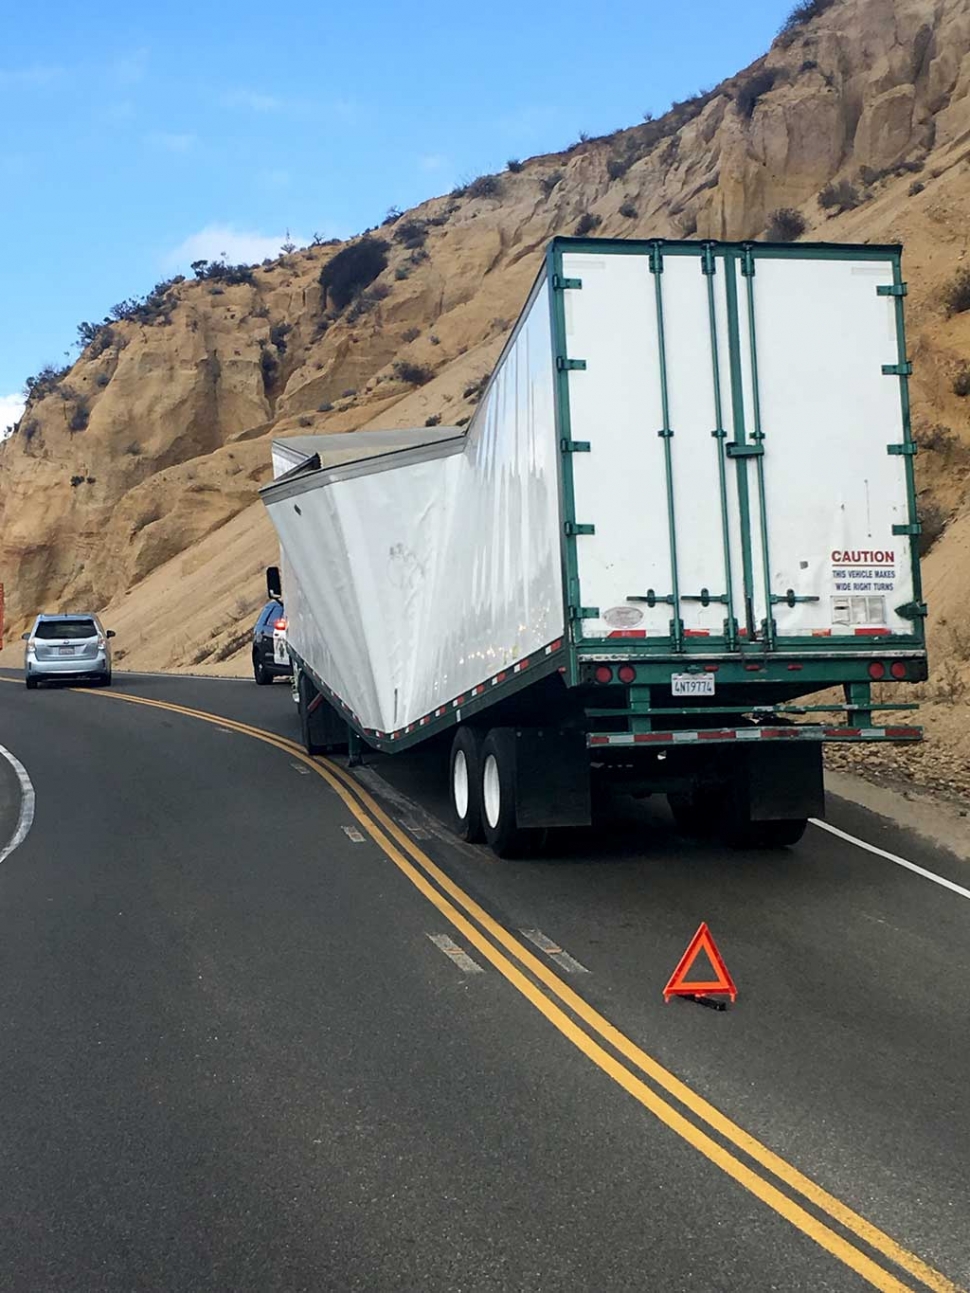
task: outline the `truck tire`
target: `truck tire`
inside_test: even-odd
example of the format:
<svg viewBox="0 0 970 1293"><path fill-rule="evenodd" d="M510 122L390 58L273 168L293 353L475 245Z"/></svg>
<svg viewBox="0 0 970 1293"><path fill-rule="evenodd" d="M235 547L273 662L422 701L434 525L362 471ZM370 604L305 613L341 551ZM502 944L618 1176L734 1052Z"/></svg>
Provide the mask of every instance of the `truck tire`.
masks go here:
<svg viewBox="0 0 970 1293"><path fill-rule="evenodd" d="M480 843L485 837L482 818L482 772L481 768L482 742L481 733L472 726L459 725L452 744L449 766L449 787L453 829L459 837L469 842Z"/></svg>
<svg viewBox="0 0 970 1293"><path fill-rule="evenodd" d="M783 848L796 844L802 837L807 826L807 818L795 818L753 822L727 821L721 836L730 848L759 850Z"/></svg>
<svg viewBox="0 0 970 1293"><path fill-rule="evenodd" d="M707 839L716 834L723 809L715 794L694 789L689 791L671 792L667 794L668 805L678 831L684 837L696 839Z"/></svg>
<svg viewBox="0 0 970 1293"><path fill-rule="evenodd" d="M518 828L516 818L516 786L515 735L511 729L496 728L490 731L485 738L481 751L481 816L485 839L490 848L500 857L514 857L530 852L530 833Z"/></svg>
<svg viewBox="0 0 970 1293"><path fill-rule="evenodd" d="M310 675L300 669L298 702L302 739L308 754L315 755L342 752L348 748L348 728L345 721L322 692L318 689Z"/></svg>

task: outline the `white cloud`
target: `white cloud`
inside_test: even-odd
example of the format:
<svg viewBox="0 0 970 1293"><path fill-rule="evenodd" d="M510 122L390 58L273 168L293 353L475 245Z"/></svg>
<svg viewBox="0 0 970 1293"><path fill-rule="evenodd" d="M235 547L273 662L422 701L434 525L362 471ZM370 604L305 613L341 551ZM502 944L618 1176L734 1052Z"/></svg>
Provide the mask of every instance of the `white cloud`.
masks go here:
<svg viewBox="0 0 970 1293"><path fill-rule="evenodd" d="M147 48L142 47L120 56L111 63L111 72L116 82L127 85L140 83L145 77L147 70L148 52Z"/></svg>
<svg viewBox="0 0 970 1293"><path fill-rule="evenodd" d="M135 115L135 108L131 100L120 100L95 109L95 119L109 125L118 124L132 119Z"/></svg>
<svg viewBox="0 0 970 1293"><path fill-rule="evenodd" d="M268 257L278 257L281 253L281 244L287 240L285 232L277 235L267 235L257 231L238 230L230 225L211 224L199 231L190 235L164 258L169 268L184 268L197 259L217 260L224 259L230 263L254 264ZM306 246L310 240L301 235L293 234L290 239L298 246Z"/></svg>
<svg viewBox="0 0 970 1293"><path fill-rule="evenodd" d="M145 137L145 141L149 146L164 151L175 153L185 153L189 151L195 146L197 139L193 133L177 133L162 131L152 131Z"/></svg>
<svg viewBox="0 0 970 1293"><path fill-rule="evenodd" d="M221 103L227 107L238 107L247 108L256 112L278 112L284 107L284 101L279 97L247 89L238 89L222 96Z"/></svg>
<svg viewBox="0 0 970 1293"><path fill-rule="evenodd" d="M39 88L51 85L59 81L64 75L62 68L55 66L34 64L28 67L17 69L0 70L0 87L8 86L15 87L32 87Z"/></svg>
<svg viewBox="0 0 970 1293"><path fill-rule="evenodd" d="M288 187L291 182L290 172L284 169L271 169L258 172L257 179L262 186L271 189L278 189Z"/></svg>
<svg viewBox="0 0 970 1293"><path fill-rule="evenodd" d="M0 439L5 438L6 428L16 423L23 414L25 403L23 396L18 393L4 396L0 396Z"/></svg>

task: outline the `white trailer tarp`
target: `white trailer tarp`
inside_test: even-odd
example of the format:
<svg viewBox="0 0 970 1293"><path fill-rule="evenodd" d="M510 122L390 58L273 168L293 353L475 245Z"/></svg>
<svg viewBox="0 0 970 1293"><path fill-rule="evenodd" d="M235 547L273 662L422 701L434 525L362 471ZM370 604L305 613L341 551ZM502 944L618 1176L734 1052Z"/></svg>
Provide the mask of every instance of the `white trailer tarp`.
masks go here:
<svg viewBox="0 0 970 1293"><path fill-rule="evenodd" d="M544 283L536 291L466 434L446 429L400 433L359 433L352 437L307 437L306 455L319 454L320 469L300 478L299 437L274 446L274 473L283 479L263 495L281 542L289 643L326 685L351 708L362 728L386 733L411 724L491 675L538 651L564 633L559 533L558 454L554 410L554 371L548 291ZM391 436L375 458L371 436ZM329 456L326 441L342 441Z"/></svg>

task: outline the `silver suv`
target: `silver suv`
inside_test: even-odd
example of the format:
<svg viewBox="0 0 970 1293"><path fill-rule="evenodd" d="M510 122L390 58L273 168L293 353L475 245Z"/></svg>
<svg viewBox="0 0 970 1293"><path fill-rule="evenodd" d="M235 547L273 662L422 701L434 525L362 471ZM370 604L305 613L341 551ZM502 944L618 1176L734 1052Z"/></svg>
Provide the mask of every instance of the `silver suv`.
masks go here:
<svg viewBox="0 0 970 1293"><path fill-rule="evenodd" d="M37 617L31 631L22 635L27 644L25 652L25 682L28 689L35 689L43 679L62 680L88 679L99 685L109 685L111 681L111 651L108 639L115 637L114 631L104 629L97 616L90 613L42 614Z"/></svg>

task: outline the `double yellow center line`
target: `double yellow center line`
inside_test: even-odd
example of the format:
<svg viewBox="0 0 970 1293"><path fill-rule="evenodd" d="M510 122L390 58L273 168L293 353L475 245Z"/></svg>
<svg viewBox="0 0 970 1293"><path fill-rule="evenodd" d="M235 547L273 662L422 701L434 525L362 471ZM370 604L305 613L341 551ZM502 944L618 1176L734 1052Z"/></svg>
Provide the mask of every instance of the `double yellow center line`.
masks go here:
<svg viewBox="0 0 970 1293"><path fill-rule="evenodd" d="M623 1034L449 877L383 810L377 801L343 769L327 759L309 757L297 743L241 722L171 703L116 692L79 692L167 711L240 732L297 758L327 783L386 856L471 945L566 1038L641 1105L735 1181L877 1289L890 1293L911 1293L920 1287L938 1293L966 1292L750 1135ZM908 1274L916 1285L905 1282L886 1265Z"/></svg>

